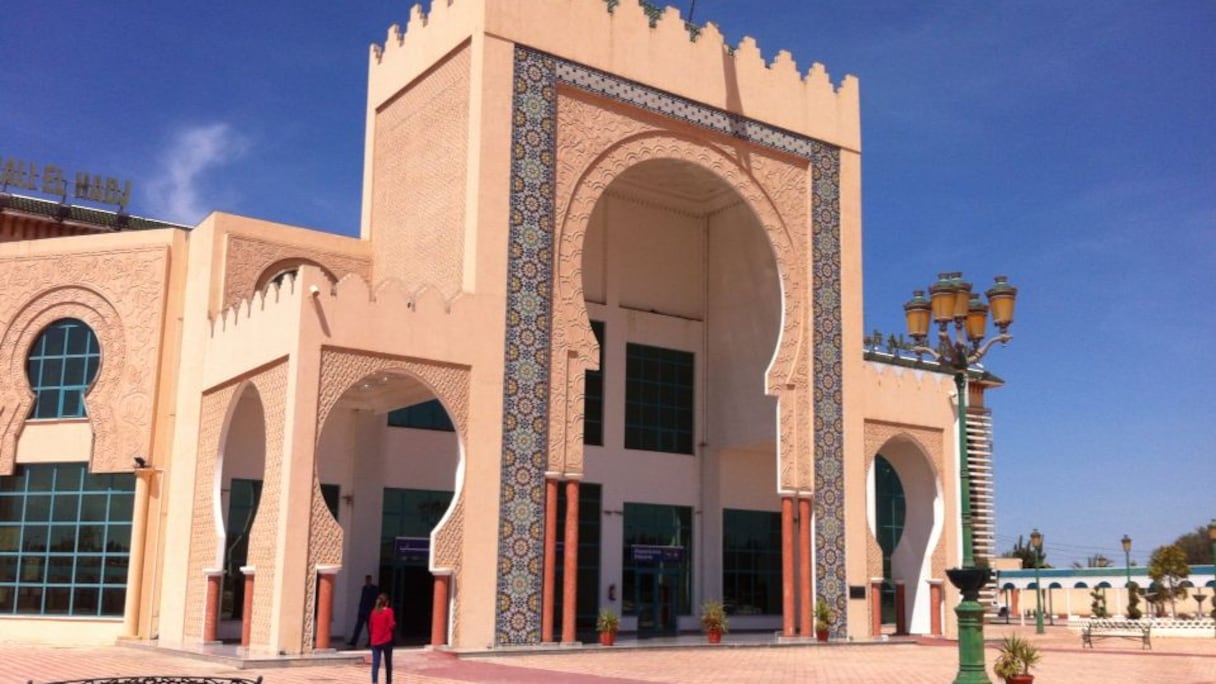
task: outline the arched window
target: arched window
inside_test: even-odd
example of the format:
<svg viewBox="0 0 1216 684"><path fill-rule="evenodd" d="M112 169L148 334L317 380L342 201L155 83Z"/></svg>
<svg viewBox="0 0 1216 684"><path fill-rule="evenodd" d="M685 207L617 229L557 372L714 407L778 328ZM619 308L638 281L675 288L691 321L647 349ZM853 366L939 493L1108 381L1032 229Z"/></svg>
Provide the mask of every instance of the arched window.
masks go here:
<svg viewBox="0 0 1216 684"><path fill-rule="evenodd" d="M73 418L86 416L83 396L96 377L101 358L99 342L93 330L79 319L60 319L47 326L34 342L27 358L27 375L36 399L29 417L35 419Z"/></svg>

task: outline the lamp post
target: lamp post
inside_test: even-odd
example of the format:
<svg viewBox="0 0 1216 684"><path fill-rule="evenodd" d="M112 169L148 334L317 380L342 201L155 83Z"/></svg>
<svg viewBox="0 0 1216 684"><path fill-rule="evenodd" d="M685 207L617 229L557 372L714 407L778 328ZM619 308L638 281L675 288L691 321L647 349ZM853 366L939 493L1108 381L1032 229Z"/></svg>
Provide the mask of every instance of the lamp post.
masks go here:
<svg viewBox="0 0 1216 684"><path fill-rule="evenodd" d="M1043 537L1036 527L1030 535L1031 545L1035 552L1035 560L1034 564L1035 574L1036 596L1036 634L1041 635L1045 633L1043 616L1042 597L1042 592L1040 576L1040 569L1042 558L1042 549Z"/></svg>
<svg viewBox="0 0 1216 684"><path fill-rule="evenodd" d="M1121 540L1122 547L1125 553L1125 565L1126 581L1125 588L1128 598L1128 606L1130 606L1130 593L1131 589L1130 570L1130 552L1132 545L1132 540L1126 533Z"/></svg>
<svg viewBox="0 0 1216 684"><path fill-rule="evenodd" d="M972 365L978 363L997 342L1004 344L1012 339L1007 331L1012 322L1017 291L1004 276L997 276L995 285L986 291L987 305L971 292L972 285L957 272L939 274L938 280L929 287L930 298L925 298L923 289L914 291L913 298L904 305L907 328L915 343L913 349L919 359L924 353L932 356L941 366L952 370L957 393L960 513L962 528L962 566L946 570L950 581L962 593L962 600L955 609L959 627L959 669L953 684L991 684L985 670L983 647L983 607L978 603L979 591L991 578L991 568L975 566L969 466L966 428L967 374ZM939 325L937 348L926 346L931 320ZM985 343L988 312L1001 333ZM951 321L954 325L953 339L948 331Z"/></svg>

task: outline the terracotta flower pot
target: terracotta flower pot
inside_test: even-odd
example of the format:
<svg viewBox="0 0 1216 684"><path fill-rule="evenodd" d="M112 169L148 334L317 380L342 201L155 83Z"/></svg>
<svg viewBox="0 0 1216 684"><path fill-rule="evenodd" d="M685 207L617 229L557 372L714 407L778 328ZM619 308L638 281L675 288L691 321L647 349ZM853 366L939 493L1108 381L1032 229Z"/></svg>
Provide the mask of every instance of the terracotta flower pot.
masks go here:
<svg viewBox="0 0 1216 684"><path fill-rule="evenodd" d="M602 631L599 633L600 639L600 644L604 646L612 646L615 642L616 630L610 631Z"/></svg>
<svg viewBox="0 0 1216 684"><path fill-rule="evenodd" d="M716 644L721 642L722 634L719 630L712 630L707 632L708 642L712 644Z"/></svg>
<svg viewBox="0 0 1216 684"><path fill-rule="evenodd" d="M1006 684L1033 684L1034 679L1034 675L1026 674L1020 674L1005 678Z"/></svg>
<svg viewBox="0 0 1216 684"><path fill-rule="evenodd" d="M827 642L829 638L829 630L826 629L822 630L816 630L816 635L817 641L822 642Z"/></svg>

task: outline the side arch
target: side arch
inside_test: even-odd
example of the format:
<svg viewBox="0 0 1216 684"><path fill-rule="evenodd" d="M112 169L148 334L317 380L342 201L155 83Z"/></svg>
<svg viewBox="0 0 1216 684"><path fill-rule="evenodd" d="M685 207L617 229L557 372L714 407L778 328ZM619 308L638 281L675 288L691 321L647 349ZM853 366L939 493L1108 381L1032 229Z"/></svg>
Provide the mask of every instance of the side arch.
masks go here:
<svg viewBox="0 0 1216 684"><path fill-rule="evenodd" d="M927 581L945 577L944 491L942 479L942 454L943 438L940 431L887 423L867 422L865 429L865 463L868 483L866 508L868 533L866 537L867 577L884 577L883 553L875 535L874 472L876 457L881 453L897 472L904 487L907 507L904 537L892 554L893 575L897 564L905 582L909 632L927 634L930 630L931 609Z"/></svg>
<svg viewBox="0 0 1216 684"><path fill-rule="evenodd" d="M317 440L321 437L326 421L343 394L361 379L373 374L390 374L407 375L419 381L432 391L449 415L458 435L459 453L452 503L431 534L430 572L458 577L462 568L465 497L464 481L469 418L469 368L461 366L324 347L321 358L321 386L317 409ZM317 565L327 564L340 565L343 540L341 527L329 512L321 495L319 475L314 462L307 578L315 577ZM310 645L314 629L315 583L309 581L306 587L306 616L305 643ZM458 643L459 610L451 611L449 643Z"/></svg>

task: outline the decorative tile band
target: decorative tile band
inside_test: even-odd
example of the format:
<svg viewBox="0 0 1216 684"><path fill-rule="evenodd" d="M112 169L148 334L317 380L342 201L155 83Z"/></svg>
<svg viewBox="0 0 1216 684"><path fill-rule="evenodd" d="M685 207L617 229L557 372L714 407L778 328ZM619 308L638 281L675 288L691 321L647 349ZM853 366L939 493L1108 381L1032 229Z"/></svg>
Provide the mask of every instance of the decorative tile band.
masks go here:
<svg viewBox="0 0 1216 684"><path fill-rule="evenodd" d="M497 645L532 644L540 641L544 482L548 433L548 387L552 318L554 224L554 185L556 158L556 87L559 82L670 118L807 159L812 169L814 377L816 491L815 496L817 593L837 608L836 633L845 634L847 591L844 549L839 212L839 151L836 147L517 45L515 52L506 340L496 623Z"/></svg>
<svg viewBox="0 0 1216 684"><path fill-rule="evenodd" d="M555 156L556 98L552 57L516 48L512 124L509 248L504 380L503 427L495 640L498 645L538 644L541 634L541 592L544 510L544 471L547 461L549 356L552 312L553 222Z"/></svg>
<svg viewBox="0 0 1216 684"><path fill-rule="evenodd" d="M812 211L813 371L815 494L814 502L816 577L816 593L835 608L834 635L842 637L847 634L847 581L845 559L842 370L842 330L840 272L839 149L821 145L811 157L812 179Z"/></svg>
<svg viewBox="0 0 1216 684"><path fill-rule="evenodd" d="M627 103L648 111L750 142L811 160L818 149L829 146L820 141L793 133L634 82L585 66L554 58L556 65L556 74L559 81L585 91Z"/></svg>

